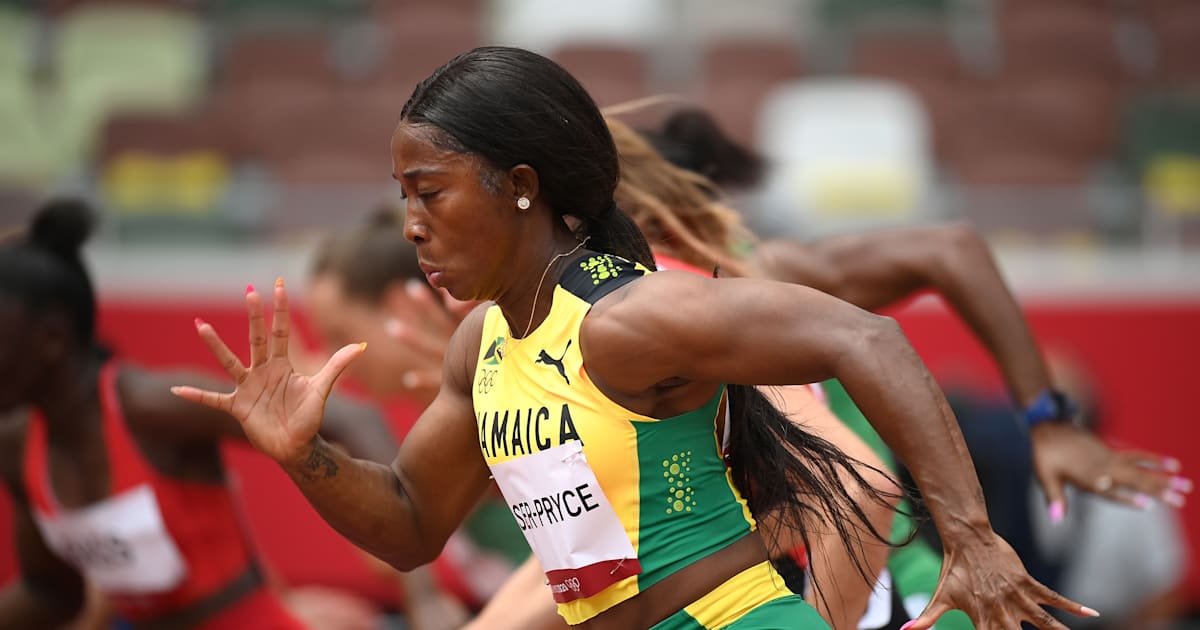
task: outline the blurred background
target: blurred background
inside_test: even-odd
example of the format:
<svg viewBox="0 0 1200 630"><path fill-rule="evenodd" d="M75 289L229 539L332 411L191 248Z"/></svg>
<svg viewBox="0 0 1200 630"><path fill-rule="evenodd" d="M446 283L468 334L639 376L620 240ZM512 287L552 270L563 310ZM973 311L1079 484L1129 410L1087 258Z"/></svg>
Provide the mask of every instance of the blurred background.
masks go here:
<svg viewBox="0 0 1200 630"><path fill-rule="evenodd" d="M670 97L626 115L635 124L652 125L675 105L707 107L733 137L762 153L773 165L763 187L733 199L759 232L803 238L870 227L966 219L990 239L1043 344L1085 367L1108 440L1178 456L1186 474L1200 469L1199 414L1192 396L1200 353L1200 0L607 0L603 3L544 0L45 0L0 0L0 232L20 228L49 194L82 194L104 210L104 226L88 252L102 301L101 330L120 354L149 365L210 365L212 361L192 330L192 317L201 316L234 338L243 325L241 293L245 283L304 278L315 239L398 196L388 157L388 137L414 84L455 54L488 42L524 46L554 57L580 78L602 107L657 94ZM968 331L933 300L922 299L894 314L945 387L976 407L1007 409L998 375ZM305 509L278 470L246 453L233 451L261 545L285 578L296 584L343 579L289 551L306 544L305 530L288 524L282 504ZM1181 541L1179 576L1168 592L1178 611L1200 607L1197 555ZM1200 541L1200 508L1180 511L1185 540ZM13 573L12 551L0 546L0 583Z"/></svg>

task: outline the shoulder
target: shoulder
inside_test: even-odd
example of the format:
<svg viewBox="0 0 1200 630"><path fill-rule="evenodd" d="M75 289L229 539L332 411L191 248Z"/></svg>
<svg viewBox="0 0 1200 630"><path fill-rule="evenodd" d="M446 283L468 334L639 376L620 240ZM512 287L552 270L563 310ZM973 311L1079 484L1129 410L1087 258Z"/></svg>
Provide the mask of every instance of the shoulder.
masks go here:
<svg viewBox="0 0 1200 630"><path fill-rule="evenodd" d="M488 311L495 304L491 302L484 302L472 309L462 321L449 340L444 361L444 381L468 393L479 358L484 327Z"/></svg>

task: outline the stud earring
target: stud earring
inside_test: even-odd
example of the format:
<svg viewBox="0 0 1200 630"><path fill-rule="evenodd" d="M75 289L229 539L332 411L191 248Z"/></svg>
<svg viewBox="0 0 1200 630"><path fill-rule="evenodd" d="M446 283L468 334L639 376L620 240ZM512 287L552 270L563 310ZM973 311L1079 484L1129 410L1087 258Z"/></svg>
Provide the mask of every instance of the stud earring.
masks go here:
<svg viewBox="0 0 1200 630"><path fill-rule="evenodd" d="M521 210L528 210L531 205L531 201L526 196L521 196L516 203L517 207Z"/></svg>

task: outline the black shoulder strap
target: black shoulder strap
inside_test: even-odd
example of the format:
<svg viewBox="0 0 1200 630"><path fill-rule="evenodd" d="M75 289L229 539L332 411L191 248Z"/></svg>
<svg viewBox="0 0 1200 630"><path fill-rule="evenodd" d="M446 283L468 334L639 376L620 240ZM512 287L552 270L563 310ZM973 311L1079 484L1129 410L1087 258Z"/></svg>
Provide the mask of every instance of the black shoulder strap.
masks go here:
<svg viewBox="0 0 1200 630"><path fill-rule="evenodd" d="M649 273L644 267L611 254L589 254L571 261L559 281L559 285L571 293L591 304L595 303L615 290Z"/></svg>

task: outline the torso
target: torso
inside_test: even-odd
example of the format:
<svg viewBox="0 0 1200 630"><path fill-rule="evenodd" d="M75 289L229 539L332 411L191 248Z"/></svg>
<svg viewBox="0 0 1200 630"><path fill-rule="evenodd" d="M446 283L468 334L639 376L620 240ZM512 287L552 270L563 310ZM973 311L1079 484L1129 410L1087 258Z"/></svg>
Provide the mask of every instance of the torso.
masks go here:
<svg viewBox="0 0 1200 630"><path fill-rule="evenodd" d="M632 411L604 393L585 368L579 340L580 326L596 301L644 275L646 270L611 256L592 255L573 262L555 288L549 316L524 339L514 339L498 306L486 313L472 391L482 452L516 518L543 565L562 614L570 624L598 618L658 584L664 587L688 567L734 547L754 531L754 519L731 481L722 458L717 422L723 411L724 387L716 388L682 414L660 419ZM743 553L727 568L730 576L749 565ZM704 583L694 575L672 587Z"/></svg>
<svg viewBox="0 0 1200 630"><path fill-rule="evenodd" d="M28 426L22 478L34 519L48 546L108 595L120 615L134 621L160 618L202 601L254 570L250 550L239 523L232 493L223 482L182 480L163 474L147 456L123 412L118 384L119 366L110 362L100 371L97 418L80 418L95 428L95 438L80 449L65 450L55 444L44 418L34 415ZM155 450L156 459L165 459L162 449Z"/></svg>

